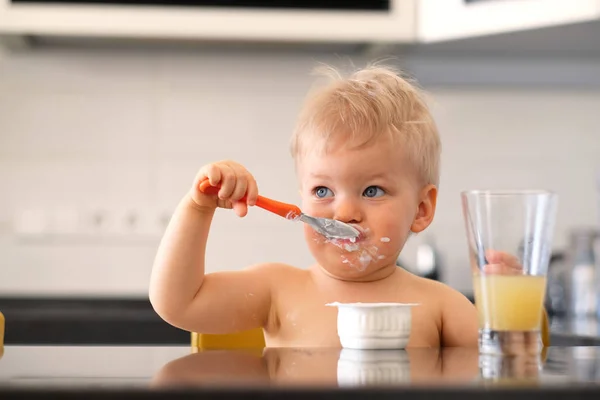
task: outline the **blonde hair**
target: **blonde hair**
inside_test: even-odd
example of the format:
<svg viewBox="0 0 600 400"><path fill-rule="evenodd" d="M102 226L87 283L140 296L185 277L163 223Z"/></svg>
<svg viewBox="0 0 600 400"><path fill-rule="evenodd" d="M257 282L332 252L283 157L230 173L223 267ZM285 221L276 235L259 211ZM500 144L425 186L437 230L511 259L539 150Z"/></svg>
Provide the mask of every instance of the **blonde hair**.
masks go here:
<svg viewBox="0 0 600 400"><path fill-rule="evenodd" d="M404 148L406 155L418 176L425 184L439 185L439 169L441 146L436 125L419 88L391 67L372 65L356 71L344 78L340 72L329 66L318 68L316 72L330 78L330 83L309 95L299 116L291 141L291 152L297 164L299 158L308 151L329 151L335 139L355 148L369 145L382 136L389 135L396 143Z"/></svg>

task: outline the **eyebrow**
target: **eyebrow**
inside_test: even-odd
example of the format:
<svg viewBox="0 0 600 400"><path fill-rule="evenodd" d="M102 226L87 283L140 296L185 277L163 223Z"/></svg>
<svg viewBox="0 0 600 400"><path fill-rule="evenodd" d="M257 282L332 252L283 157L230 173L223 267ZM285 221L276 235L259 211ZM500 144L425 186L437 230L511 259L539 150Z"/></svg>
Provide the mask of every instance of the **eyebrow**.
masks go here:
<svg viewBox="0 0 600 400"><path fill-rule="evenodd" d="M386 178L390 176L390 172L382 172L370 175L366 175L362 178L365 178L369 180L381 178ZM322 179L326 180L332 178L328 175L319 173L310 173L310 178Z"/></svg>
<svg viewBox="0 0 600 400"><path fill-rule="evenodd" d="M312 178L323 179L330 179L330 176L323 174L314 173L310 173L310 177Z"/></svg>
<svg viewBox="0 0 600 400"><path fill-rule="evenodd" d="M381 178L385 178L390 176L389 172L381 172L383 173L379 173L367 176L368 179L374 179Z"/></svg>

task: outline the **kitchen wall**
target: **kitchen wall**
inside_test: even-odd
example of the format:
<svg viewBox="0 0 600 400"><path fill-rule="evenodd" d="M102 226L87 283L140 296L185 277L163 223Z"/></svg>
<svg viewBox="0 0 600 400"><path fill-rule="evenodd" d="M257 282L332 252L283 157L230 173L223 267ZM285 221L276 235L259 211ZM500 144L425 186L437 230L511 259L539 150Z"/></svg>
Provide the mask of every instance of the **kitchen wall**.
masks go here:
<svg viewBox="0 0 600 400"><path fill-rule="evenodd" d="M310 69L319 61L339 64L340 58L327 53L300 51L145 51L128 48L87 50L63 48L19 52L0 59L0 296L63 294L146 296L152 262L163 225L181 197L186 193L198 168L208 162L228 157L244 163L255 175L264 194L289 202L298 202L292 162L288 152L288 140L298 108L311 83ZM408 263L413 261L416 245L430 235L437 241L445 264L443 279L460 290L470 291L466 246L458 193L466 188L551 188L560 194L560 205L555 245L563 248L569 228L597 222L596 174L600 163L599 123L600 88L470 87L433 85L427 86L442 135L443 149L441 192L435 221L428 231L412 239L402 256ZM299 226L257 209L242 221L226 210L219 210L209 242L208 270L236 269L260 261L280 261L306 268L311 262ZM358 66L366 61L359 55L351 58Z"/></svg>

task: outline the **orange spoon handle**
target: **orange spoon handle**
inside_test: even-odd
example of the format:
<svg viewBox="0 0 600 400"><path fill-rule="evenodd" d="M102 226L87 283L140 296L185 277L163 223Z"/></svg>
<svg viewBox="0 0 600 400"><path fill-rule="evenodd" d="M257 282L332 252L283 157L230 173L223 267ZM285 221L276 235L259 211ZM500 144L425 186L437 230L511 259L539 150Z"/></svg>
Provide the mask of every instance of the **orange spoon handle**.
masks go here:
<svg viewBox="0 0 600 400"><path fill-rule="evenodd" d="M259 195L257 198L256 206L259 207L288 219L294 219L301 215L301 211L300 208L294 205L273 200ZM212 186L209 181L206 179L199 184L199 189L202 193L216 195L220 189L220 185ZM238 201L246 202L246 196L245 196Z"/></svg>
<svg viewBox="0 0 600 400"><path fill-rule="evenodd" d="M285 203L270 199L259 195L257 199L256 205L259 207L288 219L294 219L298 217L302 214L300 208L294 205Z"/></svg>

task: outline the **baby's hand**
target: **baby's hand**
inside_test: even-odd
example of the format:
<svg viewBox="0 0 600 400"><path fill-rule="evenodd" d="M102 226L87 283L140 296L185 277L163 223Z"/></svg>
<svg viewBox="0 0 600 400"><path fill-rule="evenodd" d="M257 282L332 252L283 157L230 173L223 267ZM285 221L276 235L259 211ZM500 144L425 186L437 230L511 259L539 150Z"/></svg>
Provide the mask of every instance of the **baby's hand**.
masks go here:
<svg viewBox="0 0 600 400"><path fill-rule="evenodd" d="M523 268L517 257L514 256L508 253L494 250L487 250L485 254L488 264L483 269L483 273L493 274L510 275L517 274L521 274Z"/></svg>
<svg viewBox="0 0 600 400"><path fill-rule="evenodd" d="M233 161L221 161L203 166L199 171L195 179L191 192L191 197L196 204L202 208L213 209L218 207L222 208L233 209L238 216L242 217L246 215L248 210L248 206L255 206L258 194L258 188L255 180L251 173L243 166ZM207 177L212 186L220 185L220 189L217 195L205 194L199 190L199 186ZM243 201L239 201L245 196L247 197Z"/></svg>

